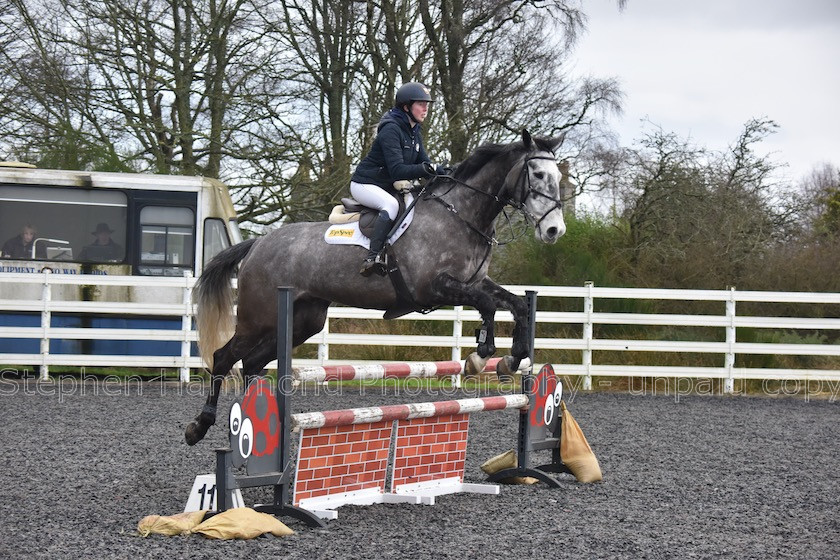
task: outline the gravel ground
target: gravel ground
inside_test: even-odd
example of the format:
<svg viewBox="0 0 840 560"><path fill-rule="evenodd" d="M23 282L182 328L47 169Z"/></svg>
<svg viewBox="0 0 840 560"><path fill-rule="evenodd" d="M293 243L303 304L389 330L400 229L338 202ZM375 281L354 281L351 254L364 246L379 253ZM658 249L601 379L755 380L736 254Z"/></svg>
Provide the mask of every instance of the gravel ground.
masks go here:
<svg viewBox="0 0 840 560"><path fill-rule="evenodd" d="M238 558L255 554L285 558L471 558L475 557L564 558L834 558L840 548L838 446L836 433L838 402L792 398L649 396L609 393L576 394L568 404L601 462L604 482L585 486L564 475L562 488L504 486L500 496L462 495L441 497L435 506L404 505L344 506L327 530L315 530L286 519L297 534L287 538L264 537L249 541L218 542L198 536L140 538L135 529L145 515L179 513L183 508L195 476L214 470L213 449L225 442L226 410L234 396L222 397L223 416L204 441L191 449L183 442L183 428L201 406L200 387L99 381L82 385L69 378L48 385L1 379L0 404L6 416L0 477L0 558ZM485 480L478 466L486 459L514 447L516 411L473 414L465 479L477 482ZM368 388L364 396L355 387L340 395L296 395L294 412L457 398L464 395L398 395ZM246 490L246 503L270 501L270 491Z"/></svg>

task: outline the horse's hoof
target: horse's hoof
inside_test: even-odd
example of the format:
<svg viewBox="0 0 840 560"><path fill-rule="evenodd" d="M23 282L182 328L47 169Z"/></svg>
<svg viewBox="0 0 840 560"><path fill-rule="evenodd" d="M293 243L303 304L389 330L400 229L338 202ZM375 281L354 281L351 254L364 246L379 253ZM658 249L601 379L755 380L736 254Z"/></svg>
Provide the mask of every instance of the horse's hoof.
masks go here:
<svg viewBox="0 0 840 560"><path fill-rule="evenodd" d="M515 373L518 371L521 360L509 355L505 355L496 365L496 370L497 376L500 382L508 383L513 382Z"/></svg>
<svg viewBox="0 0 840 560"><path fill-rule="evenodd" d="M486 358L481 358L476 352L472 352L465 360L464 375L468 377L477 375L483 371L487 363L489 356Z"/></svg>
<svg viewBox="0 0 840 560"><path fill-rule="evenodd" d="M209 426L203 426L194 421L185 428L185 440L188 445L193 446L204 438L208 430Z"/></svg>

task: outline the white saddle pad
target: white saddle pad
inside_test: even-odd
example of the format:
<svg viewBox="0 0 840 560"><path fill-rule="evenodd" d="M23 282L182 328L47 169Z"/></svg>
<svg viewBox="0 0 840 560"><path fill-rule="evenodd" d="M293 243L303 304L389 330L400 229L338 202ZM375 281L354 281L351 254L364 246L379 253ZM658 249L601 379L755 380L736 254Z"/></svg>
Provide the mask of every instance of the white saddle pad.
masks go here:
<svg viewBox="0 0 840 560"><path fill-rule="evenodd" d="M355 245L370 249L370 239L361 232L358 221L348 223L331 225L326 231L324 238L328 244L341 245ZM401 236L411 223L413 219L414 209L412 209L388 241L391 245ZM405 198L406 206L410 205L413 200L413 196L409 192Z"/></svg>

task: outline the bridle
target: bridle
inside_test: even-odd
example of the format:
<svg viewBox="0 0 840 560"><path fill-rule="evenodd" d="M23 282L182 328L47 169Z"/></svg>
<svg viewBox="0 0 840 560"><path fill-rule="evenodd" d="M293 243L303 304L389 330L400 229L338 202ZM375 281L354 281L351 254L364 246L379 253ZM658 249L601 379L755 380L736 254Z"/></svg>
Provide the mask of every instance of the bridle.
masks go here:
<svg viewBox="0 0 840 560"><path fill-rule="evenodd" d="M536 160L547 160L556 161L555 155L529 155L525 157L520 170L520 175L514 192L519 191L519 184L524 190L524 195L519 202L512 195L502 199L505 188L504 183L500 188L499 192L494 197L504 206L508 205L523 213L524 216L537 228L544 219L555 210L562 209L563 204L562 199L553 197L535 188L531 182L531 175L529 172L529 162ZM533 215L526 207L526 202L531 195L542 197L547 199L553 203L553 207L546 212L539 218Z"/></svg>
<svg viewBox="0 0 840 560"><path fill-rule="evenodd" d="M527 154L523 159L518 178L512 194L506 192L506 180L495 194L489 193L479 189L451 175L435 176L425 188L424 198L436 200L442 204L462 221L491 245L498 244L496 240L478 229L463 217L453 205L442 198L456 186L462 186L482 195L491 197L499 206L500 212L505 206L510 206L521 213L536 227L550 214L555 210L563 207L562 198L555 198L535 188L531 181L530 162L536 160L544 160L557 161L553 154L549 155ZM530 196L547 198L554 206L538 218L527 209L526 202ZM441 194L432 189L441 178L451 182L452 187ZM516 200L516 195L520 190L524 193L520 200Z"/></svg>
<svg viewBox="0 0 840 560"><path fill-rule="evenodd" d="M442 175L432 178L422 189L418 195L426 199L436 200L452 213L471 230L484 239L487 249L483 259L467 283L471 283L475 278L489 257L492 246L500 244L496 239L482 231L460 214L455 206L442 198L456 186L462 186L482 195L491 197L499 206L499 213L508 205L519 211L536 227L550 214L555 210L562 207L562 200L540 191L532 185L529 162L536 160L546 160L557 161L554 155L539 155L537 154L524 156L518 178L512 194L506 192L507 181L503 182L498 192L494 194L483 191L451 175ZM533 215L526 207L526 202L530 196L540 196L553 202L554 206L539 218ZM441 194L433 189L441 179L451 183L451 187ZM517 200L515 195L520 191L524 191L521 199Z"/></svg>

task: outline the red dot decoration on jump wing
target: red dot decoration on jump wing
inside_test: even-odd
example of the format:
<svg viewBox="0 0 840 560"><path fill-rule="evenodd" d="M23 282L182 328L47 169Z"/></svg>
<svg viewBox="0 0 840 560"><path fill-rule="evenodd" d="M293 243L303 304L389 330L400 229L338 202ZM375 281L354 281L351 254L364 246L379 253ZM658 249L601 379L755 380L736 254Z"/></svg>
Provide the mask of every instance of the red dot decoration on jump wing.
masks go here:
<svg viewBox="0 0 840 560"><path fill-rule="evenodd" d="M530 413L530 424L534 427L546 426L545 411L546 406L554 406L553 401L551 404L547 403L548 398L553 398L558 382L553 368L548 364L541 369L532 384L532 391L536 393L536 405Z"/></svg>
<svg viewBox="0 0 840 560"><path fill-rule="evenodd" d="M267 379L258 379L250 384L243 398L242 405L243 416L251 420L254 433L254 445L252 455L257 456L271 455L278 446L280 425L279 413L275 396Z"/></svg>

